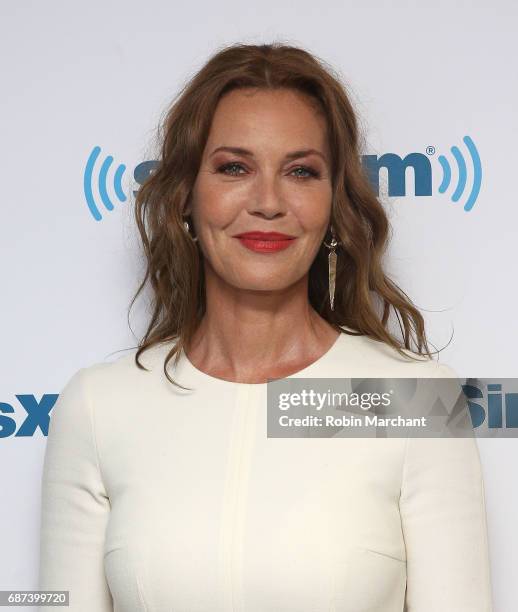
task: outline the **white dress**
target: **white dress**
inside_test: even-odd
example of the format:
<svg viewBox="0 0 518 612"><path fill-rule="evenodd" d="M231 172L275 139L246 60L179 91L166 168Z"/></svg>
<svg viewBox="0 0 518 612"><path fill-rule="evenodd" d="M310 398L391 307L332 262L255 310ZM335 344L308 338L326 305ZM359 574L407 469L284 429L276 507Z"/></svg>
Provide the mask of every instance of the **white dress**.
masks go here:
<svg viewBox="0 0 518 612"><path fill-rule="evenodd" d="M140 370L134 363L135 350L113 362L95 364L78 370L65 385L52 411L43 471L39 589L70 590L70 612L491 612L492 608L484 488L476 438L266 438L266 384L233 383L201 372L184 355L171 377L195 391L180 391L165 378L162 364L171 344L167 342L143 353L141 360L150 371ZM405 361L389 346L361 336L340 335L328 353L291 377L455 377L452 369L433 360Z"/></svg>

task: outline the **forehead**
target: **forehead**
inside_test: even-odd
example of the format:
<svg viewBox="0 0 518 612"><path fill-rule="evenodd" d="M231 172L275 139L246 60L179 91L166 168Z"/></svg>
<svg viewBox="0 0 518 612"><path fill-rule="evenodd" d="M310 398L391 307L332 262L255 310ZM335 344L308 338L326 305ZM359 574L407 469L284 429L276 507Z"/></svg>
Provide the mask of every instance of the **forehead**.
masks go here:
<svg viewBox="0 0 518 612"><path fill-rule="evenodd" d="M315 106L316 102L302 93L287 89L277 90L258 90L249 88L230 91L219 101L214 114L209 135L208 146L228 145L249 147L285 143L286 148L301 147L318 147L325 150L326 144L326 122L324 117Z"/></svg>

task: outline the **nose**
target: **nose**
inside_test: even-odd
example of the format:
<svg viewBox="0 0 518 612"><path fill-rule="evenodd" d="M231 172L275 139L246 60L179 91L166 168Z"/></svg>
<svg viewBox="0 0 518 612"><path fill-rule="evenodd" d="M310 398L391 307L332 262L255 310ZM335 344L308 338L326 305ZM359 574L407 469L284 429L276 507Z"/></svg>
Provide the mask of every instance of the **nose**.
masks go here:
<svg viewBox="0 0 518 612"><path fill-rule="evenodd" d="M286 213L286 203L279 184L277 182L275 177L264 174L258 177L249 199L248 212L253 215L260 216L270 219L282 216Z"/></svg>

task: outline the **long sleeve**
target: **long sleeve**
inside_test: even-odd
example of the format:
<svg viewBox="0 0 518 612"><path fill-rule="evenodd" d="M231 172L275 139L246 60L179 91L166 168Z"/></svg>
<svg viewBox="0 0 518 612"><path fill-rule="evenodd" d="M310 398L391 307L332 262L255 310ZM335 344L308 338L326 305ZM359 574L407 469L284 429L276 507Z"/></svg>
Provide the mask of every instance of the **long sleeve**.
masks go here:
<svg viewBox="0 0 518 612"><path fill-rule="evenodd" d="M85 385L87 370L83 367L73 375L61 392L51 413L43 468L42 485L39 578L39 590L69 590L69 612L113 612L113 607L111 595L104 575L103 562L103 546L110 505L102 480L96 446L93 416ZM55 609L48 606L41 606L40 610Z"/></svg>
<svg viewBox="0 0 518 612"><path fill-rule="evenodd" d="M492 612L490 568L483 475L476 437L453 438L409 438L407 442L400 500L400 511L407 558L407 586L404 612ZM444 365L441 376L451 376L453 370Z"/></svg>

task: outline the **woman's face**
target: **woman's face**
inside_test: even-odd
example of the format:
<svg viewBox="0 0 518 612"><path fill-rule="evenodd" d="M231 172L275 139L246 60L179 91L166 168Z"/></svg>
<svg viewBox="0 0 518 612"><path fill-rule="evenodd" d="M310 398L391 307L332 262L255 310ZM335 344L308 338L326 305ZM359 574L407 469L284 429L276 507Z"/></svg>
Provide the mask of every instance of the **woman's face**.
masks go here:
<svg viewBox="0 0 518 612"><path fill-rule="evenodd" d="M197 235L206 263L206 274L214 273L235 288L268 291L286 288L306 275L320 247L329 224L332 197L331 170L325 120L302 95L287 89L272 91L246 89L232 91L222 98L217 106L192 195L192 204L185 212L191 212L194 226L191 231ZM262 232L278 232L293 237L286 248L275 248L275 243L240 240L235 235L253 231ZM229 151L221 147L239 148L245 151Z"/></svg>

